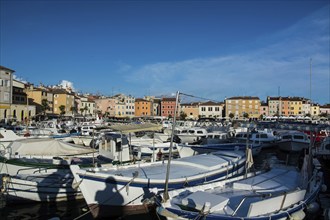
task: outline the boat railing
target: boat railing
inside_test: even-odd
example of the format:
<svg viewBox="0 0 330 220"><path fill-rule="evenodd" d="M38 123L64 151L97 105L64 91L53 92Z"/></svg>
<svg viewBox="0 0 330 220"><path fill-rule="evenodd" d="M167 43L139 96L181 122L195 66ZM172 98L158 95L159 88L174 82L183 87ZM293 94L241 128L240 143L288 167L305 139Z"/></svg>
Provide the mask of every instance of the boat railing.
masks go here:
<svg viewBox="0 0 330 220"><path fill-rule="evenodd" d="M232 216L236 215L237 212L244 202L245 200L249 198L260 197L264 198L272 196L272 194L270 193L266 194L263 194L249 195L244 196L234 211L233 210Z"/></svg>
<svg viewBox="0 0 330 220"><path fill-rule="evenodd" d="M4 144L0 143L0 154L1 156L5 156L7 149Z"/></svg>
<svg viewBox="0 0 330 220"><path fill-rule="evenodd" d="M33 174L37 173L41 173L41 171L43 171L48 172L46 171L50 168L45 167L47 168L42 168L38 167L40 168L34 168L36 167L30 168L31 167L27 168L24 168L18 169L16 175L20 174L20 172L24 172L23 171L36 169L33 173Z"/></svg>

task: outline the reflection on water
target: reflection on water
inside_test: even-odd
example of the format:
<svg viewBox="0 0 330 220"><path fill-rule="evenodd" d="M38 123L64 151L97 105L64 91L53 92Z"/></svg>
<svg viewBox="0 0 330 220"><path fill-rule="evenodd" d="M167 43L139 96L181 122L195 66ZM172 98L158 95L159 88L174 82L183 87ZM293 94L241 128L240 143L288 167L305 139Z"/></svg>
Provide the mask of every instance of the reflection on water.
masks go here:
<svg viewBox="0 0 330 220"><path fill-rule="evenodd" d="M22 205L8 205L4 208L0 210L0 220L43 219L48 219L56 217L62 220L71 220L77 218L81 220L89 220L93 219L91 214L89 213L84 200L77 200L79 201L57 203L55 204L38 204L34 203ZM264 167L281 164L286 165L284 164L300 167L302 163L302 155L296 154L290 154L280 151L275 151L271 149L266 149L261 151L259 155L254 158L255 165L255 169L258 170ZM330 207L330 169L329 162L321 161L323 164L324 178L328 187L327 192L321 193L318 201L323 209ZM156 220L163 219L155 213L150 213L145 215L133 216L120 217L119 219L154 219ZM318 213L311 216L307 215L306 219L310 220L323 219L322 212L321 209Z"/></svg>

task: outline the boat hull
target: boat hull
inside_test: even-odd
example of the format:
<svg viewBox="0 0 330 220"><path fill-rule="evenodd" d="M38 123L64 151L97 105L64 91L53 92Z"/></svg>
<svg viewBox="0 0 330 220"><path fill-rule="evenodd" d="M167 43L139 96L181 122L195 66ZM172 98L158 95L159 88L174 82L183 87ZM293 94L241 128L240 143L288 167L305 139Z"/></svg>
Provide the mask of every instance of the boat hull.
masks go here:
<svg viewBox="0 0 330 220"><path fill-rule="evenodd" d="M292 141L288 140L290 141L280 141L278 144L280 150L290 152L299 152L305 149L308 149L309 145L309 143L303 142Z"/></svg>
<svg viewBox="0 0 330 220"><path fill-rule="evenodd" d="M95 171L87 171L76 166L70 166L71 170L77 182L80 182L80 189L82 192L88 206L99 206L100 208L95 212L94 217L113 217L118 213L111 212L114 210L101 207L117 207L117 210L126 212L122 214L128 215L137 214L143 212L146 203L151 200L160 193L164 191L165 185L165 178L160 178L160 174L165 177L164 169L165 171L168 164L161 162L162 166L159 166L151 172L146 171L148 165L144 168L135 166L134 169L125 168L116 170L114 174L106 174L107 170ZM194 175L181 176L181 171L172 169L172 173L180 172L180 177L170 178L168 182L168 188L169 190L182 188L234 177L243 173L246 159L243 157L232 162L227 166L218 167L206 172L199 173L198 168L199 165L195 165L191 169L195 169ZM141 178L135 177L122 176L121 173L131 173L138 169ZM177 161L181 168L182 163L185 164L185 161ZM152 178L155 174L159 178ZM208 159L213 157L204 157ZM104 210L105 213L100 213ZM137 210L134 212L131 210ZM126 209L130 212L125 211Z"/></svg>

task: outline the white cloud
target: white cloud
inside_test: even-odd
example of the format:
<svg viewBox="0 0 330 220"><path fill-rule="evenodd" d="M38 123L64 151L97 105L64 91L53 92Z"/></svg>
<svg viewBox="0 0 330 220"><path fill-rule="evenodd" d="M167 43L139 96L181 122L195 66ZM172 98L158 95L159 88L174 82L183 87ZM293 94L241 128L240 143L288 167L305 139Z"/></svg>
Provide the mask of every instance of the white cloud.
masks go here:
<svg viewBox="0 0 330 220"><path fill-rule="evenodd" d="M63 88L71 88L73 92L74 91L75 91L74 87L72 82L66 80L62 80L59 85Z"/></svg>
<svg viewBox="0 0 330 220"><path fill-rule="evenodd" d="M26 84L28 82L22 78L18 77L17 75L13 75L13 79L21 82Z"/></svg>
<svg viewBox="0 0 330 220"><path fill-rule="evenodd" d="M329 91L329 29L329 19L323 19L328 16L324 9L309 17L304 19L287 29L268 37L264 42L268 42L267 43L247 52L225 56L213 57L187 60L176 62L165 62L146 65L132 72L127 76L127 80L141 86L147 87L154 91L167 94L172 92L179 91L221 101L226 97L241 95L259 96L263 101L267 95L277 96L279 86L281 92L280 96L301 96L309 98L310 90L309 86L310 82L309 73L310 75L309 61L311 57L313 59L312 76L312 99L318 102L325 103L329 101L330 95L323 91Z"/></svg>

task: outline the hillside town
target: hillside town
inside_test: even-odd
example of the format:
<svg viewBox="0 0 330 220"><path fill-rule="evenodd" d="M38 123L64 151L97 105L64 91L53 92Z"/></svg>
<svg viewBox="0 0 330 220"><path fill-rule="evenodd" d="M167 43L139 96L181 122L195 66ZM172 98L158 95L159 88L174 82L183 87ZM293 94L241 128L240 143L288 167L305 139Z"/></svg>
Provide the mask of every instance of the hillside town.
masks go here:
<svg viewBox="0 0 330 220"><path fill-rule="evenodd" d="M136 97L130 94L117 94L109 97L101 95L86 94L82 94L75 92L69 87L58 85L50 86L46 86L42 84L36 85L29 82L22 82L14 78L14 70L0 65L0 119L2 124L13 122L25 124L34 120L39 121L48 118L56 118L60 117L73 118L81 118L93 120L103 118L122 119L145 118L152 118L167 119L173 117L174 113L176 98L166 96L158 97L154 96ZM224 100L219 102L206 100L198 102L183 103L179 101L178 110L176 115L182 119L196 120L200 118L228 119L245 120L272 120L278 118L296 119L307 120L327 121L330 114L330 104L324 105L313 103L310 99L303 97L289 97L285 96L267 97L267 100L262 100L258 97L246 96L236 96L234 97L229 97Z"/></svg>

